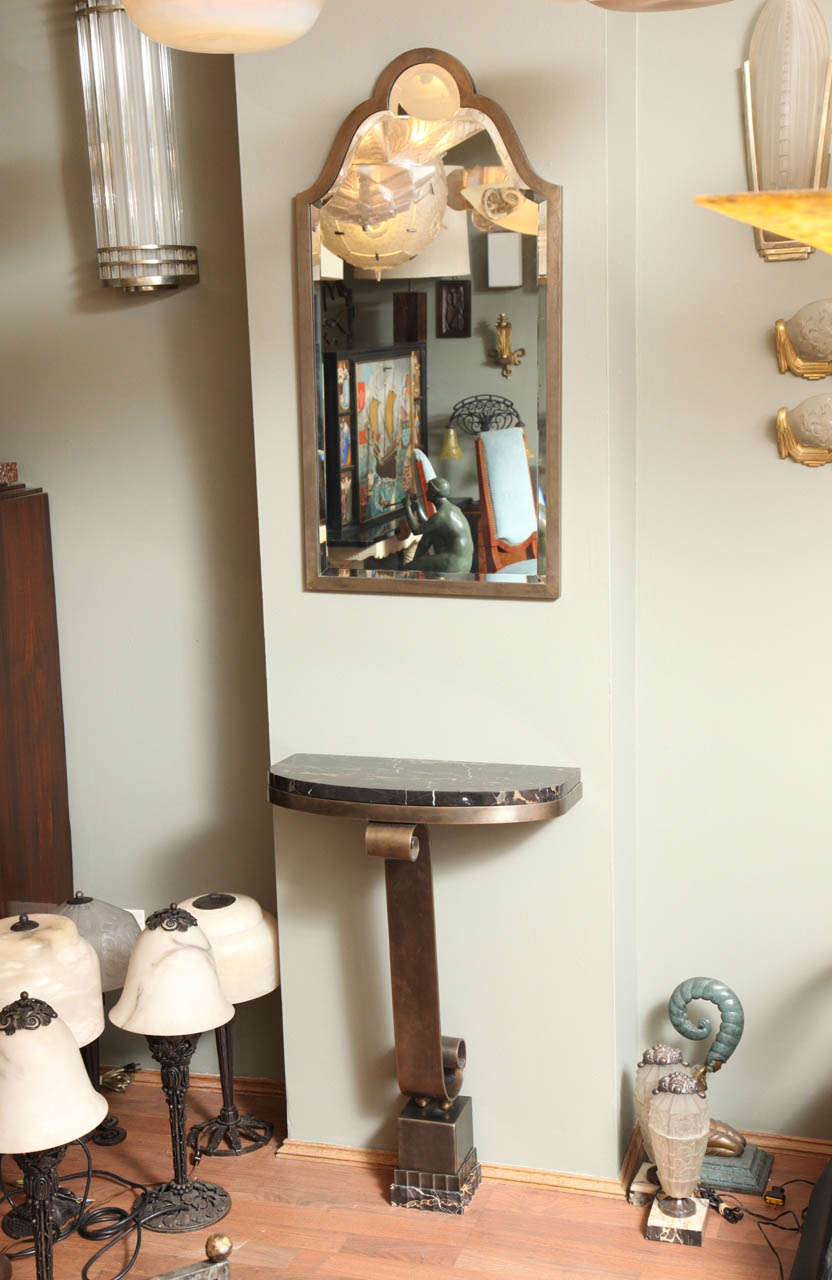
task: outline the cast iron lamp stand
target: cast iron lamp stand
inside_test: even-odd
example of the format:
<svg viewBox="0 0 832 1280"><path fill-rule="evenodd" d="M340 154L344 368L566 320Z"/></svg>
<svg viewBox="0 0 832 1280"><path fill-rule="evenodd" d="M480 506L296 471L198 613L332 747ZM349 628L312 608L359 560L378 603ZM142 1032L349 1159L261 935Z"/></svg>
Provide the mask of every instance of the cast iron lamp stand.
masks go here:
<svg viewBox="0 0 832 1280"><path fill-rule="evenodd" d="M200 1037L198 1033L190 1035L146 1036L151 1055L160 1064L162 1088L168 1103L173 1157L173 1180L150 1189L143 1197L139 1209L142 1225L150 1230L166 1233L180 1233L202 1229L222 1219L231 1209L231 1197L225 1189L215 1184L188 1177L187 1169L185 1097L189 1083L189 1065Z"/></svg>
<svg viewBox="0 0 832 1280"><path fill-rule="evenodd" d="M66 1145L51 1149L14 1156L16 1162L23 1172L26 1203L31 1205L32 1215L27 1234L34 1234L34 1250L37 1280L53 1280L53 1261L54 1199L58 1186L57 1167L66 1150Z"/></svg>
<svg viewBox="0 0 832 1280"><path fill-rule="evenodd" d="M273 1132L273 1125L250 1114L240 1114L234 1100L233 1051L233 1018L223 1026L216 1028L215 1033L223 1101L220 1114L192 1127L188 1136L188 1143L193 1149L196 1161L201 1155L216 1156L234 1156L254 1152L269 1142Z"/></svg>

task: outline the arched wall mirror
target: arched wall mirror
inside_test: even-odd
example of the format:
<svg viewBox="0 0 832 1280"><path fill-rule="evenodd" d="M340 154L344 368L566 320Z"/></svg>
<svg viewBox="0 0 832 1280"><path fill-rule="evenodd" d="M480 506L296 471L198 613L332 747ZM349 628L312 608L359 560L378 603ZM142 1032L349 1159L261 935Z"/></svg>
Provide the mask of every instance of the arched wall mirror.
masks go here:
<svg viewBox="0 0 832 1280"><path fill-rule="evenodd" d="M372 96L345 119L317 182L295 199L305 578L306 589L444 595L555 599L559 593L559 524L561 245L561 189L534 174L508 117L496 103L476 93L469 74L456 59L435 49L419 49L400 56L381 73Z"/></svg>

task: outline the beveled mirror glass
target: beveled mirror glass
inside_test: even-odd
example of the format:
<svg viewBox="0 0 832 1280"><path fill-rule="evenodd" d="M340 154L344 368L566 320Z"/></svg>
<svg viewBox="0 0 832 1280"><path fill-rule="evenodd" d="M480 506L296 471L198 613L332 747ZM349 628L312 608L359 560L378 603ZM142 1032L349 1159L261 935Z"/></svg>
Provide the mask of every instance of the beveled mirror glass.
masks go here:
<svg viewBox="0 0 832 1280"><path fill-rule="evenodd" d="M371 97L345 119L317 182L295 199L305 578L306 589L555 599L559 593L559 539L561 190L534 174L508 118L497 104L475 92L470 76L456 59L435 49L419 49L400 56L383 71Z"/></svg>

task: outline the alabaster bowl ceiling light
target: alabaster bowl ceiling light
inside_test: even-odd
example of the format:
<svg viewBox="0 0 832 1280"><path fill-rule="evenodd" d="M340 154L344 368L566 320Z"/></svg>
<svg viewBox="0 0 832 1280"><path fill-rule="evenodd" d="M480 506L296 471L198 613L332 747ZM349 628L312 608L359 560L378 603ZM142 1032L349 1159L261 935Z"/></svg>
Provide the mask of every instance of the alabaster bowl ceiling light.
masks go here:
<svg viewBox="0 0 832 1280"><path fill-rule="evenodd" d="M173 1180L150 1189L144 1196L138 1210L143 1226L156 1232L178 1233L201 1229L223 1218L231 1208L231 1198L225 1189L215 1184L187 1177L185 1098L189 1082L189 1065L201 1033L227 1023L234 1016L233 1006L222 992L210 944L193 915L173 905L150 915L130 958L122 995L110 1013L110 1020L119 1028L145 1036L152 1056L160 1064L162 1089L168 1102L173 1160Z"/></svg>
<svg viewBox="0 0 832 1280"><path fill-rule="evenodd" d="M23 1173L25 1195L31 1205L37 1280L53 1280L52 1248L54 1228L53 1202L58 1183L57 1167L68 1145L97 1125L107 1111L106 1101L91 1087L72 1033L49 1004L22 991L17 999L0 1009L0 1151L13 1155Z"/></svg>
<svg viewBox="0 0 832 1280"><path fill-rule="evenodd" d="M109 903L92 898L78 891L71 900L58 907L56 913L73 921L79 933L94 949L100 964L102 993L117 990L123 986L131 952L140 933L139 925L130 912ZM109 1114L89 1138L98 1145L113 1146L124 1140L126 1133L115 1115ZM91 1082L97 1090L100 1086L100 1036L82 1047L82 1054Z"/></svg>
<svg viewBox="0 0 832 1280"><path fill-rule="evenodd" d="M0 920L0 1006L13 1001L24 986L38 999L45 999L71 1031L77 1046L86 1046L101 1035L104 1025L99 962L94 949L81 937L73 921L57 915L36 913L31 916L9 917ZM17 1239L31 1237L34 1206L28 1198L8 1212L2 1220L3 1232ZM51 1199L51 1211L54 1230L61 1230L75 1213L75 1200L62 1194Z"/></svg>
<svg viewBox="0 0 832 1280"><path fill-rule="evenodd" d="M324 0L126 0L125 7L138 28L153 40L172 48L199 53L244 53L271 49L292 43L307 33L315 23L323 7Z"/></svg>
<svg viewBox="0 0 832 1280"><path fill-rule="evenodd" d="M258 998L275 990L280 983L277 923L253 898L241 894L213 892L185 900L180 907L193 915L210 942L224 995L235 1005ZM240 1114L234 1100L233 1049L233 1018L215 1031L223 1101L220 1114L193 1128L189 1134L188 1143L203 1154L227 1156L245 1154L264 1146L272 1136L273 1125L250 1114Z"/></svg>
<svg viewBox="0 0 832 1280"><path fill-rule="evenodd" d="M174 107L173 78L170 50L150 40L132 24L121 4L105 0L75 0L100 280L102 284L129 292L151 292L198 280L197 250L187 239L179 177Z"/></svg>

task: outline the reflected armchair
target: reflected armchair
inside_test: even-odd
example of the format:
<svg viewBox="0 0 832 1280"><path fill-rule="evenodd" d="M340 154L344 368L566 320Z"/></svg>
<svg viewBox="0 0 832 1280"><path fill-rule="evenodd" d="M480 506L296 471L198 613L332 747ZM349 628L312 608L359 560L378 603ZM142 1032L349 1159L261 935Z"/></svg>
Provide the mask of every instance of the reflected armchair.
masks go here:
<svg viewBox="0 0 832 1280"><path fill-rule="evenodd" d="M530 469L526 450L525 433L520 426L503 430L484 432L476 438L476 457L480 496L479 549L479 572L493 574L516 562L525 561L537 562L537 514Z"/></svg>

